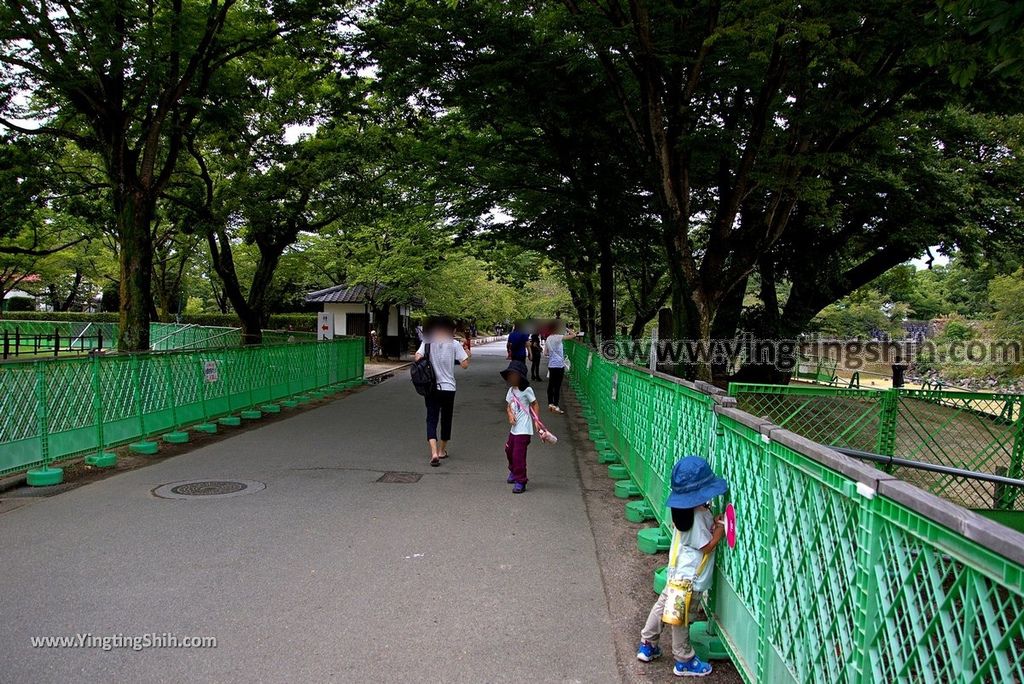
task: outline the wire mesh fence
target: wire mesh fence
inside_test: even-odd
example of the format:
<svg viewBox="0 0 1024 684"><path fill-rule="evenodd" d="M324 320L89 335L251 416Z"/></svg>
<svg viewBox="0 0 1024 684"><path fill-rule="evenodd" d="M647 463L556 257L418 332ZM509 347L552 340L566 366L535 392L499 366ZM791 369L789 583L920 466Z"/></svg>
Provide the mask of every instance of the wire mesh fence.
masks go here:
<svg viewBox="0 0 1024 684"><path fill-rule="evenodd" d="M117 348L120 329L116 323L103 322L0 320L0 357L84 355L96 350L113 350ZM243 345L241 328L188 324L153 322L150 326L151 351L158 351L230 347ZM265 330L262 334L262 344L281 344L316 340L316 333L282 330Z"/></svg>
<svg viewBox="0 0 1024 684"><path fill-rule="evenodd" d="M1020 479L1024 473L1024 396L1015 394L899 389L880 390L745 384L733 383L729 389L741 409L821 443L934 464ZM912 483L965 507L976 509L1024 510L1024 496L1016 489L968 478L897 466L887 470Z"/></svg>
<svg viewBox="0 0 1024 684"><path fill-rule="evenodd" d="M666 484L675 460L690 453L703 454L731 486L725 498L737 508L737 546L718 551L710 611L737 668L746 682L955 682L1024 682L1024 537L900 480L901 474L873 470L793 433L846 442L871 451L913 449L919 458L928 450L950 457L970 445L983 445L966 460L1003 458L1008 440L1004 427L1019 436L1020 406L1017 398L887 395L833 388L829 394L765 391L736 392L738 399L754 409L753 414L728 407L727 399L709 396L710 388L675 381L610 362L581 344L566 345L572 364L570 381L583 405L592 433L605 435L664 531ZM958 442L951 437L962 426L971 426L972 442ZM774 425L754 417L768 412Z"/></svg>
<svg viewBox="0 0 1024 684"><path fill-rule="evenodd" d="M364 358L361 338L339 338L332 341L109 356L8 363L0 366L0 475L94 451L165 431L212 419L319 388L362 383Z"/></svg>

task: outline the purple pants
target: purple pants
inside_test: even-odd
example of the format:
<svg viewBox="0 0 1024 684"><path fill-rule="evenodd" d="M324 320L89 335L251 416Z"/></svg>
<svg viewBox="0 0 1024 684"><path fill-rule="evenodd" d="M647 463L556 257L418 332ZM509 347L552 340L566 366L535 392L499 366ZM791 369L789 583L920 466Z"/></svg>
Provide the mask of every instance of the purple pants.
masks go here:
<svg viewBox="0 0 1024 684"><path fill-rule="evenodd" d="M506 455L508 460L508 466L514 481L525 485L528 481L527 476L527 449L531 439L530 435L510 434L505 446Z"/></svg>

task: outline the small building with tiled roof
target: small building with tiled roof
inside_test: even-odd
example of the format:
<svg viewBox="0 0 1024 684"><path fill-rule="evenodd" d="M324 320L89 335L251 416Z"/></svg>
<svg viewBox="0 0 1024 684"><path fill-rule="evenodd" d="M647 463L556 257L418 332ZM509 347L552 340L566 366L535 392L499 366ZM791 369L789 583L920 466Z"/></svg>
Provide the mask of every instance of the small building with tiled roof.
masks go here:
<svg viewBox="0 0 1024 684"><path fill-rule="evenodd" d="M313 305L319 304L322 312L333 314L334 335L363 337L369 340L370 331L375 329L374 316L369 304L371 290L369 286L341 284L309 293L304 297L307 303ZM387 356L398 356L408 347L410 340L416 338L410 323L411 308L415 305L422 305L422 302L410 301L406 303L392 305L388 311L387 332L383 337L384 351ZM382 288L378 286L376 293L380 292Z"/></svg>

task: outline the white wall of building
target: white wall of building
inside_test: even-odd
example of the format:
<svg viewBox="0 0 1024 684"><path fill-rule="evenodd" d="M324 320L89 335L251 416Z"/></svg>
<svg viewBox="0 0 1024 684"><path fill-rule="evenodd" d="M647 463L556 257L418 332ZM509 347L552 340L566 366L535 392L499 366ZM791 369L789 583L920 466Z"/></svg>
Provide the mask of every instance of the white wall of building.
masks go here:
<svg viewBox="0 0 1024 684"><path fill-rule="evenodd" d="M334 334L337 336L344 336L348 334L346 327L346 317L348 313L357 314L365 314L365 308L363 304L335 303L327 303L323 305L323 312L334 313Z"/></svg>
<svg viewBox="0 0 1024 684"><path fill-rule="evenodd" d="M348 335L346 320L347 314L366 314L366 307L362 304L340 303L324 303L322 311L334 314L334 334L338 336ZM410 308L404 305L399 307L392 306L389 312L387 336L397 336L399 332L400 316L410 314Z"/></svg>

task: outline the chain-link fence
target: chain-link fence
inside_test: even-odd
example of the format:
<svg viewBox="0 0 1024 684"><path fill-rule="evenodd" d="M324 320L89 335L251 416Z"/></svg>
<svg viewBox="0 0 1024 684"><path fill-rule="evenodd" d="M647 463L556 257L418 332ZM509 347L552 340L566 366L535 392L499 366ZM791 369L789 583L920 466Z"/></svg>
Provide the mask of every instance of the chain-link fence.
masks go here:
<svg viewBox="0 0 1024 684"><path fill-rule="evenodd" d="M1018 479L1024 475L1024 396L1015 394L899 389L880 390L798 386L760 385L733 383L729 388L742 410L826 445L843 447L932 464ZM975 509L1024 510L1024 494L1014 487L1002 487L986 481L895 465L886 471L962 506Z"/></svg>
<svg viewBox="0 0 1024 684"><path fill-rule="evenodd" d="M223 416L319 388L362 383L364 352L361 338L339 338L332 341L212 349L146 354L129 354L29 362L14 362L0 365L0 475L84 453L101 452L106 447Z"/></svg>

